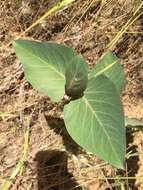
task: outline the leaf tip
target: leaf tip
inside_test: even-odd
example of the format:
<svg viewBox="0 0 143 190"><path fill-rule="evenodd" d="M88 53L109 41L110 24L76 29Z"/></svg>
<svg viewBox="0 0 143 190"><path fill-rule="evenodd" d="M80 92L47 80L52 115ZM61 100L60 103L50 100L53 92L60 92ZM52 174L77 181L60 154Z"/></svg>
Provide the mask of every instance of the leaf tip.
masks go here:
<svg viewBox="0 0 143 190"><path fill-rule="evenodd" d="M14 40L12 43L12 45L14 48L15 50L19 44L20 40Z"/></svg>
<svg viewBox="0 0 143 190"><path fill-rule="evenodd" d="M125 159L123 158L124 159L119 158L118 161L114 162L114 164L113 163L110 163L114 165L113 166L114 166L119 169L124 170L125 170Z"/></svg>
<svg viewBox="0 0 143 190"><path fill-rule="evenodd" d="M123 170L125 170L125 166L124 163L119 163L121 164L118 164L117 168Z"/></svg>

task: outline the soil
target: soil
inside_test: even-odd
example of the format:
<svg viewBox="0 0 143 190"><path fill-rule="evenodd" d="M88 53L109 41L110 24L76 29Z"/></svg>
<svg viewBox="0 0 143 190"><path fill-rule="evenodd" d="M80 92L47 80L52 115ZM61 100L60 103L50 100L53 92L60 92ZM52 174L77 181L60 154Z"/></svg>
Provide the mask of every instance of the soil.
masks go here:
<svg viewBox="0 0 143 190"><path fill-rule="evenodd" d="M126 167L125 171L118 170L97 157L86 152L75 143L70 137L65 129L62 112L61 108L56 104L52 103L48 97L40 94L32 88L30 84L25 79L21 65L14 52L12 45L8 46L9 42L14 39L29 26L39 18L58 1L50 0L44 0L40 1L36 0L22 0L12 1L1 0L0 3L0 66L0 154L0 187L10 175L22 155L24 139L24 132L29 125L30 131L28 157L25 163L25 169L23 173L18 175L13 181L10 189L27 190L68 190L72 189L87 190L116 190L120 189L133 190L143 190L143 165L143 133L141 129L131 129L127 130L127 152ZM101 1L96 1L78 0L67 8L49 17L31 30L23 37L43 41L54 41L65 44L74 48L83 55L91 67L95 64L102 54L107 50L107 46L116 34L122 28L132 15L141 1L127 1L117 0L107 1L102 8ZM125 113L125 115L131 118L143 119L143 32L143 18L141 15L138 19L118 41L113 50L121 60L126 76L126 85L122 97ZM90 8L86 9L91 2ZM131 180L130 177L137 177ZM129 157L130 152L132 156Z"/></svg>

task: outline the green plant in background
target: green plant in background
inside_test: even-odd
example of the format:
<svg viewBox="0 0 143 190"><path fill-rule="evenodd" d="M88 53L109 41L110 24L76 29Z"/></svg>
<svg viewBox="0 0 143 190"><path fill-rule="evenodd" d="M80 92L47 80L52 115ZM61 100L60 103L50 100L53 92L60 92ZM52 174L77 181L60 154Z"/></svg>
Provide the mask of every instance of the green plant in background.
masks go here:
<svg viewBox="0 0 143 190"><path fill-rule="evenodd" d="M59 101L67 95L69 99L64 106L64 119L66 127L71 137L81 146L88 151L99 156L106 161L118 168L124 168L125 153L126 145L124 114L122 104L120 98L120 94L124 85L124 73L118 59L114 53L110 50L106 52L92 70L88 73L88 67L83 57L79 55L71 48L55 43L43 43L25 40L16 40L14 43L14 47L18 56L22 63L27 80L31 83L34 88L46 94L54 101Z"/></svg>

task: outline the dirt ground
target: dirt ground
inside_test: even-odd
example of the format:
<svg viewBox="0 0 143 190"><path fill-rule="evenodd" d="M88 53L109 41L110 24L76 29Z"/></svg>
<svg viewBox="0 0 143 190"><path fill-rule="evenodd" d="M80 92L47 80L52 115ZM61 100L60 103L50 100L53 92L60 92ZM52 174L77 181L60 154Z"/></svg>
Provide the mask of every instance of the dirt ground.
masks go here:
<svg viewBox="0 0 143 190"><path fill-rule="evenodd" d="M75 143L70 137L65 129L63 119L62 111L58 105L51 102L49 98L36 92L26 80L23 73L20 62L16 57L12 46L6 46L10 41L15 38L49 9L58 1L49 0L0 0L0 85L0 186L1 188L5 180L9 178L19 159L21 158L23 150L25 129L30 128L28 152L28 157L25 163L25 167L23 172L18 174L12 182L10 190L69 190L73 189L84 190L143 190L143 159L143 132L139 129L131 129L127 130L127 144L126 167L125 171L118 170L98 158L86 152ZM55 41L73 47L84 56L91 67L95 64L99 58L107 49L109 43L122 28L132 15L138 6L143 1L131 0L108 0L103 7L100 1L78 0L65 9L47 18L27 33L25 37L32 39L44 41ZM122 96L125 113L125 115L131 118L143 119L143 19L143 14L137 20L118 41L114 49L116 53L121 60L126 76L126 86Z"/></svg>

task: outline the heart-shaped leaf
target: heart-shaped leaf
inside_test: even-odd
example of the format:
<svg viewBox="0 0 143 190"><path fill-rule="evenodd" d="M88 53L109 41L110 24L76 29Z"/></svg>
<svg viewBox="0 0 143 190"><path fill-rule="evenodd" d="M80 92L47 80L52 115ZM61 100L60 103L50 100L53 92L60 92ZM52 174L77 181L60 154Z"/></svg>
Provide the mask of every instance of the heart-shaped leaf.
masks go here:
<svg viewBox="0 0 143 190"><path fill-rule="evenodd" d="M88 151L92 152L94 154L98 155L106 161L119 168L123 168L124 161L125 157L125 148L126 142L125 138L124 115L122 107L121 101L116 88L112 82L106 77L102 75L93 78L89 81L88 86L85 92L83 97L77 100L71 102L64 107L64 118L67 130L73 139L80 145Z"/></svg>
<svg viewBox="0 0 143 190"><path fill-rule="evenodd" d="M101 58L95 66L91 72L89 78L95 77L100 75L103 74L106 76L113 82L117 89L119 93L121 93L124 87L125 76L124 73L123 69L121 65L117 56L110 50L108 50Z"/></svg>
<svg viewBox="0 0 143 190"><path fill-rule="evenodd" d="M70 84L70 79L74 78L70 74L70 78L67 75L65 79L65 74L71 72L67 70L73 68L72 72L77 74L76 75L75 81L78 77L78 84L74 84L74 90L76 85L76 91L81 91L85 89L86 83L85 85L86 80L85 63L83 59L71 48L55 43L42 43L34 41L24 40L16 40L14 43L14 47L18 56L22 63L27 80L32 84L34 88L46 94L55 101L59 101L64 95L65 91L65 82L68 90L69 89L71 88L68 88L68 84ZM80 66L84 68L80 71L80 80L78 75L79 73L75 70L74 72L74 69L78 68L79 70L79 66ZM71 94L72 90L70 90ZM66 82L67 79L67 84Z"/></svg>
<svg viewBox="0 0 143 190"><path fill-rule="evenodd" d="M82 57L83 56L76 56L70 63L66 71L66 87L65 85L66 94L74 99L78 98L83 95L83 91L86 89L88 80L88 68L86 63Z"/></svg>

